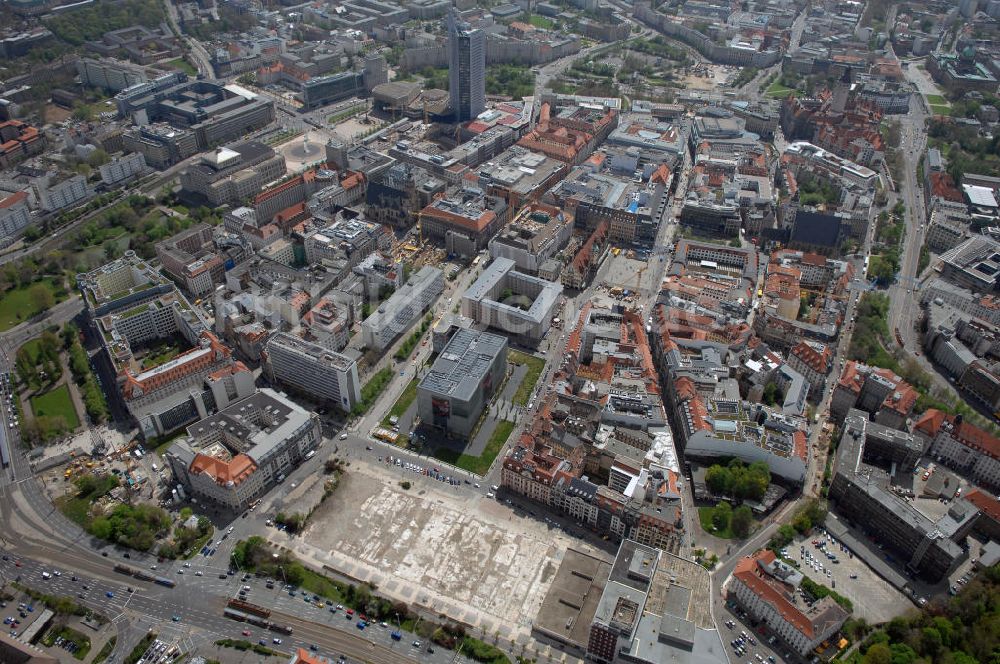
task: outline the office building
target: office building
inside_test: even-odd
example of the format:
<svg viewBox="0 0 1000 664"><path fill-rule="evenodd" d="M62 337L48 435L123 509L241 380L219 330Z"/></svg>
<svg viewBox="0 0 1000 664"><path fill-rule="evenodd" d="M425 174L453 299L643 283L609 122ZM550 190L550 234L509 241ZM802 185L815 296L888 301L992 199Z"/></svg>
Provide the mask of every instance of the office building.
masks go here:
<svg viewBox="0 0 1000 664"><path fill-rule="evenodd" d="M302 84L302 97L303 105L307 108L315 108L365 93L364 76L361 72L345 71L326 76L310 78Z"/></svg>
<svg viewBox="0 0 1000 664"><path fill-rule="evenodd" d="M184 73L177 76L167 76L123 90L116 97L120 115L131 117L136 126L122 137L131 151L143 151L148 163L169 165L199 150L208 150L268 125L275 120L274 102L234 84L224 86L204 80L187 81Z"/></svg>
<svg viewBox="0 0 1000 664"><path fill-rule="evenodd" d="M155 249L164 272L188 293L197 298L208 294L224 281L225 272L250 257L253 252L251 246L242 236L217 229L208 224L198 224L156 244Z"/></svg>
<svg viewBox="0 0 1000 664"><path fill-rule="evenodd" d="M562 288L560 284L516 271L515 262L508 258L500 257L494 259L475 282L467 289L462 298L462 315L494 328L531 342L540 341L549 330Z"/></svg>
<svg viewBox="0 0 1000 664"><path fill-rule="evenodd" d="M904 429L918 397L917 391L891 370L870 366L851 360L845 365L840 378L833 392L830 408L831 415L838 421L843 420L849 410L855 408L869 413L876 422L898 429Z"/></svg>
<svg viewBox="0 0 1000 664"><path fill-rule="evenodd" d="M601 664L662 664L666 662L681 664L719 664L729 661L718 633L705 620L692 602L696 595L699 602L712 601L701 593L683 585L687 573L677 573L683 568L681 563L668 554L630 540L624 540L621 544L591 620L586 645L586 659Z"/></svg>
<svg viewBox="0 0 1000 664"><path fill-rule="evenodd" d="M538 200L568 173L568 166L564 163L518 146L512 146L501 154L477 167L479 186L488 194L504 198L513 209L519 209L527 203Z"/></svg>
<svg viewBox="0 0 1000 664"><path fill-rule="evenodd" d="M187 428L187 436L170 447L165 455L176 479L183 483L192 494L215 505L237 512L244 510L273 485L280 482L305 459L307 454L321 443L321 425L318 415L307 411L281 394L266 388L221 409L214 415L204 418Z"/></svg>
<svg viewBox="0 0 1000 664"><path fill-rule="evenodd" d="M448 16L449 82L450 108L458 123L474 119L485 110L485 77L486 35L482 30L473 28L468 24L460 21L454 10Z"/></svg>
<svg viewBox="0 0 1000 664"><path fill-rule="evenodd" d="M804 431L805 423L799 418L770 409L760 404L752 404L723 396L706 396L700 393L693 378L683 374L673 380L673 393L672 402L676 404L675 417L686 457L702 459L708 462L736 458L747 464L765 462L773 474L792 484L801 484L805 480L808 446Z"/></svg>
<svg viewBox="0 0 1000 664"><path fill-rule="evenodd" d="M803 574L777 558L774 551L765 549L743 558L736 564L729 587L729 594L756 620L764 622L770 631L801 656L808 657L811 651L837 633L851 615L828 596L811 602L797 592L804 578Z"/></svg>
<svg viewBox="0 0 1000 664"><path fill-rule="evenodd" d="M819 401L823 394L827 378L833 368L833 352L830 346L812 341L802 340L791 349L788 358L788 363L790 367L804 377L809 386L810 397L815 401Z"/></svg>
<svg viewBox="0 0 1000 664"><path fill-rule="evenodd" d="M907 491L912 492L912 472L923 451L923 445L910 434L868 421L866 413L852 408L844 420L843 431L836 453L833 479L829 491L829 498L838 515L867 533L901 561L908 571L934 584L949 575L966 555L959 545L973 525L976 512L965 500L955 501L941 519L934 521L917 509L917 504L906 500Z"/></svg>
<svg viewBox="0 0 1000 664"><path fill-rule="evenodd" d="M486 247L491 239L511 218L512 210L504 199L487 195L477 188L466 188L437 199L420 211L419 218L421 240L444 246L448 252L465 256L473 256Z"/></svg>
<svg viewBox="0 0 1000 664"><path fill-rule="evenodd" d="M518 271L537 276L545 264L551 262L548 267L557 274L561 266L553 257L566 246L572 234L573 224L573 216L557 207L538 203L533 203L522 208L515 218L489 242L490 253L495 258L503 257L513 260Z"/></svg>
<svg viewBox="0 0 1000 664"><path fill-rule="evenodd" d="M248 141L227 147L221 147L202 155L198 161L181 171L180 178L183 196L197 202L206 201L213 207L239 204L262 191L264 186L286 174L286 165L283 156L275 153L271 147L257 141Z"/></svg>
<svg viewBox="0 0 1000 664"><path fill-rule="evenodd" d="M340 299L335 300L332 295L320 299L302 318L302 322L307 340L312 341L324 347L337 352L342 351L348 344L354 320L354 308L351 304Z"/></svg>
<svg viewBox="0 0 1000 664"><path fill-rule="evenodd" d="M114 390L106 385L106 394L119 400L136 422L144 437L163 435L251 393L253 389L253 376L211 332L174 285L130 251L120 259L77 277L88 317L116 376ZM149 346L162 339L182 338L191 348L163 362L148 353Z"/></svg>
<svg viewBox="0 0 1000 664"><path fill-rule="evenodd" d="M384 302L362 323L362 333L365 347L382 353L395 339L410 329L431 306L444 289L444 274L440 269L425 265L405 284Z"/></svg>
<svg viewBox="0 0 1000 664"><path fill-rule="evenodd" d="M356 361L345 355L287 333L278 333L267 341L266 351L268 371L274 380L311 397L331 403L344 412L348 412L361 400L360 385Z"/></svg>
<svg viewBox="0 0 1000 664"><path fill-rule="evenodd" d="M421 379L417 389L418 412L424 424L439 428L459 437L467 437L472 433L497 389L503 384L507 368L507 340L503 337L488 333L462 329L457 331L428 372Z"/></svg>
<svg viewBox="0 0 1000 664"><path fill-rule="evenodd" d="M1000 242L986 235L975 235L940 256L941 279L963 288L982 293L993 293L1000 285Z"/></svg>

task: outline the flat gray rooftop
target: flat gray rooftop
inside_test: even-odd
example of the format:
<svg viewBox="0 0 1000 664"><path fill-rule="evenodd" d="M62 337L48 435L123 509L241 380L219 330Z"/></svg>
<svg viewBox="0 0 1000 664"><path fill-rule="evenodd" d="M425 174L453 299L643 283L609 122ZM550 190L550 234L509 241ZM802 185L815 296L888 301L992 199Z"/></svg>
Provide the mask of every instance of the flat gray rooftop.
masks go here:
<svg viewBox="0 0 1000 664"><path fill-rule="evenodd" d="M439 395L469 400L474 392L479 389L482 380L499 354L505 351L507 344L506 338L493 334L465 329L460 329L449 342L430 370L420 382L419 388Z"/></svg>

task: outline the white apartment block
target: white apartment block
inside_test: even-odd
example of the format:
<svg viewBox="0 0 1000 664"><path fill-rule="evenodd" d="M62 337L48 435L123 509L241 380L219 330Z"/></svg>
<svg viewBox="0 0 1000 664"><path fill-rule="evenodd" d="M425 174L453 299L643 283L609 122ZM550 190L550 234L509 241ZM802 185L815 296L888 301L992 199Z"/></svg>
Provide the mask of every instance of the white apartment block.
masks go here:
<svg viewBox="0 0 1000 664"><path fill-rule="evenodd" d="M266 346L266 353L269 372L274 380L314 398L331 402L347 413L361 400L360 383L355 359L287 333L279 333L269 339Z"/></svg>
<svg viewBox="0 0 1000 664"><path fill-rule="evenodd" d="M8 207L0 209L0 244L5 239L9 238L11 239L27 226L31 222L30 212L27 203L23 201L19 201Z"/></svg>
<svg viewBox="0 0 1000 664"><path fill-rule="evenodd" d="M92 191L87 185L86 179L80 175L76 175L54 185L49 185L49 176L43 176L34 183L42 209L49 212L63 209L74 205L91 197Z"/></svg>
<svg viewBox="0 0 1000 664"><path fill-rule="evenodd" d="M128 155L115 159L108 163L101 166L99 170L103 182L108 185L113 185L127 180L142 173L146 168L145 156L141 153L133 153Z"/></svg>

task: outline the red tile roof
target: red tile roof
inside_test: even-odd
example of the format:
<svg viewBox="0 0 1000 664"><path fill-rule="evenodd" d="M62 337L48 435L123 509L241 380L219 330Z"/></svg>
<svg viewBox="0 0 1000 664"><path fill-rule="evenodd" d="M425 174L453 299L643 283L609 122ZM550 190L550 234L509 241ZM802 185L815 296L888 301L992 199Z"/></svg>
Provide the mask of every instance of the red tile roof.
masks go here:
<svg viewBox="0 0 1000 664"><path fill-rule="evenodd" d="M228 461L200 453L195 456L190 469L193 474L203 473L214 479L219 485L225 485L229 483L238 484L247 479L257 468L253 460L245 454L239 454Z"/></svg>
<svg viewBox="0 0 1000 664"><path fill-rule="evenodd" d="M986 493L978 489L972 491L966 495L966 499L980 510L984 514L996 522L1000 522L1000 501Z"/></svg>
<svg viewBox="0 0 1000 664"><path fill-rule="evenodd" d="M0 209L3 209L11 207L16 204L27 199L27 193L24 191L19 191L1 200L0 201Z"/></svg>
<svg viewBox="0 0 1000 664"><path fill-rule="evenodd" d="M786 587L762 570L761 564L766 565L772 563L776 558L774 551L764 550L752 556L747 556L738 562L733 572L733 576L747 586L750 590L778 612L784 620L792 625L796 630L812 639L815 632L811 622L788 598Z"/></svg>
<svg viewBox="0 0 1000 664"><path fill-rule="evenodd" d="M942 413L936 409L929 409L917 423L914 428L934 437L939 433L941 427L945 421L949 422L952 426L951 436L958 442L972 449L988 455L995 459L1000 459L1000 440L988 432L964 420L958 422L955 416Z"/></svg>

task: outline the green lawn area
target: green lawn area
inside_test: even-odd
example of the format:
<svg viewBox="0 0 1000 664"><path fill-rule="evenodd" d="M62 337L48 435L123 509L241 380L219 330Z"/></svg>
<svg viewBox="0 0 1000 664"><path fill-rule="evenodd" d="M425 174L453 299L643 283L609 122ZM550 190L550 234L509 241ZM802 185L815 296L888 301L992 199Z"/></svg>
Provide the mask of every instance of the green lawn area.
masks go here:
<svg viewBox="0 0 1000 664"><path fill-rule="evenodd" d="M382 426L391 428L390 417L395 416L398 418L402 416L413 402L417 395L418 380L414 377L408 384L395 403L382 420Z"/></svg>
<svg viewBox="0 0 1000 664"><path fill-rule="evenodd" d="M930 104L930 109L933 114L938 115L946 116L950 116L951 112L951 107L947 105Z"/></svg>
<svg viewBox="0 0 1000 664"><path fill-rule="evenodd" d="M58 636L67 641L71 641L77 644L78 648L74 654L73 652L73 657L79 660L83 660L89 652L91 647L91 641L87 636L69 627L65 626L51 629L41 641L47 647L53 647Z"/></svg>
<svg viewBox="0 0 1000 664"><path fill-rule="evenodd" d="M797 90L783 86L778 82L776 82L771 84L766 90L765 95L772 98L785 98L790 94L797 96L799 94Z"/></svg>
<svg viewBox="0 0 1000 664"><path fill-rule="evenodd" d="M948 102L946 98L940 95L925 95L927 100L929 104L936 105L948 105Z"/></svg>
<svg viewBox="0 0 1000 664"><path fill-rule="evenodd" d="M142 360L141 366L143 371L165 363L177 356L185 349L179 341L169 340L148 349L145 356Z"/></svg>
<svg viewBox="0 0 1000 664"><path fill-rule="evenodd" d="M517 351L513 350L508 352L508 361L514 364L522 365L523 364L528 366L528 371L515 393L512 401L516 404L523 406L527 404L533 390L545 366L545 360L540 358Z"/></svg>
<svg viewBox="0 0 1000 664"><path fill-rule="evenodd" d="M527 19L530 24L536 27L547 30L552 28L554 24L552 20L544 16L533 14Z"/></svg>
<svg viewBox="0 0 1000 664"><path fill-rule="evenodd" d="M190 76L196 76L198 73L194 67L183 58L177 58L177 59L169 61L165 63L182 71Z"/></svg>
<svg viewBox="0 0 1000 664"><path fill-rule="evenodd" d="M481 456L473 456L457 453L452 450L437 448L432 455L436 458L478 475L485 475L514 429L514 423L505 420L499 422L484 451Z"/></svg>
<svg viewBox="0 0 1000 664"><path fill-rule="evenodd" d="M734 536L729 527L721 531L714 530L714 525L712 519L714 507L710 506L698 507L699 518L702 529L715 537L722 539L732 539Z"/></svg>
<svg viewBox="0 0 1000 664"><path fill-rule="evenodd" d="M64 384L46 393L31 398L30 403L35 417L62 417L68 427L72 430L78 427L80 423L71 399L68 386Z"/></svg>
<svg viewBox="0 0 1000 664"><path fill-rule="evenodd" d="M32 290L40 285L52 293L56 303L66 298L66 292L51 278L47 278L29 285L8 291L0 296L0 332L5 331L31 318L44 310Z"/></svg>
<svg viewBox="0 0 1000 664"><path fill-rule="evenodd" d="M30 340L21 346L33 363L38 363L41 346L41 337Z"/></svg>

